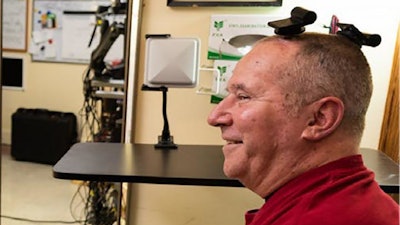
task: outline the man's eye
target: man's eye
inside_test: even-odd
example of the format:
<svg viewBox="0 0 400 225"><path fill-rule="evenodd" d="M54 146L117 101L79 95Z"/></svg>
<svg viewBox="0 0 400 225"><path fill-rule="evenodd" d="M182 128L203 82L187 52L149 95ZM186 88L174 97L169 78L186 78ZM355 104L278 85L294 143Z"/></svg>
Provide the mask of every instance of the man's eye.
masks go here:
<svg viewBox="0 0 400 225"><path fill-rule="evenodd" d="M238 94L237 96L239 100L247 100L251 98L247 95L243 94Z"/></svg>

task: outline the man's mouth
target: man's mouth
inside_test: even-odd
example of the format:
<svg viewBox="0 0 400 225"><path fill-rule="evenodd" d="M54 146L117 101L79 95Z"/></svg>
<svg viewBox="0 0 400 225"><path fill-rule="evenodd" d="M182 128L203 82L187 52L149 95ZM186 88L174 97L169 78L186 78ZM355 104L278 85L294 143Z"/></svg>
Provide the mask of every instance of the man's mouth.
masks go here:
<svg viewBox="0 0 400 225"><path fill-rule="evenodd" d="M236 141L228 140L227 143L228 145L233 144L243 144L243 141Z"/></svg>

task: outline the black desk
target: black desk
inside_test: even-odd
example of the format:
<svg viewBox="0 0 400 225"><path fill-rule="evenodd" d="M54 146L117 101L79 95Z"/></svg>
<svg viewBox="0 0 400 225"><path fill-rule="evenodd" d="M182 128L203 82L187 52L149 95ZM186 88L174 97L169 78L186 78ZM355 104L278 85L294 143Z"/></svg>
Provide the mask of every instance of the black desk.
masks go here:
<svg viewBox="0 0 400 225"><path fill-rule="evenodd" d="M141 144L97 143L79 143L72 146L70 150L53 166L53 176L56 178L95 181L120 182L164 184L194 185L211 186L242 187L242 184L236 180L228 178L224 175L222 167L224 158L220 146L192 145L179 145L177 150L155 150L153 145ZM376 179L384 191L390 193L399 193L399 166L393 161L381 152L371 149L362 149L362 153L366 166L376 173Z"/></svg>

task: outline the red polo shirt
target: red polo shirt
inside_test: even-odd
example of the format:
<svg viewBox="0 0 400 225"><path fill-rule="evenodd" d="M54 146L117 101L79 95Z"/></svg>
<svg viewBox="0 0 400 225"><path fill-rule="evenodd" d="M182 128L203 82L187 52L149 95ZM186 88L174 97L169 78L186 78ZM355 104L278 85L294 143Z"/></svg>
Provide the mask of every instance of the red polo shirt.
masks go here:
<svg viewBox="0 0 400 225"><path fill-rule="evenodd" d="M399 205L385 193L381 189L374 179L374 174L364 166L361 155L346 157L311 170L297 177L286 184L269 197L261 209L250 211L246 213L246 225L399 225Z"/></svg>

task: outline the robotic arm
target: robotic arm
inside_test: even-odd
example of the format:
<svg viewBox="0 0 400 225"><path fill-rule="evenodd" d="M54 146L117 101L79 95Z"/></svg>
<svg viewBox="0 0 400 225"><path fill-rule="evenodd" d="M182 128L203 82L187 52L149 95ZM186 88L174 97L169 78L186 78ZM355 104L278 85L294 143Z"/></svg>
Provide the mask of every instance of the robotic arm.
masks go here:
<svg viewBox="0 0 400 225"><path fill-rule="evenodd" d="M125 27L123 23L113 22L110 26L108 20L104 19L104 15L122 12L124 12L125 5L117 4L119 5L106 7L104 6L99 6L97 11L96 20L97 24L101 24L101 36L99 44L91 54L90 65L89 64L90 69L94 71L95 77L113 76L119 77L123 77L122 75L124 67L123 63L115 68L108 69L105 64L104 59L110 49L119 36L120 35L125 33ZM89 47L90 46L97 27L96 25L93 32L92 37L89 43Z"/></svg>
<svg viewBox="0 0 400 225"><path fill-rule="evenodd" d="M125 31L124 24L114 22L109 26L108 26L108 22L102 24L102 26L107 26L107 27L102 35L100 41L99 45L96 48L92 53L91 55L90 68L94 71L95 77L102 77L108 71L105 71L106 67L104 60L105 57L113 44L119 36L119 35L124 34Z"/></svg>

